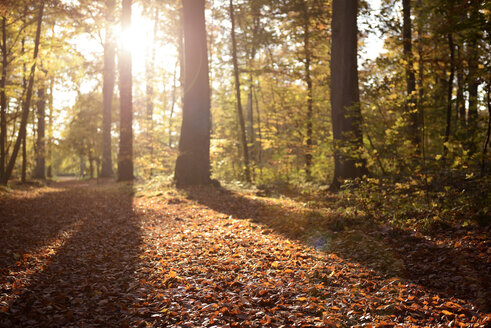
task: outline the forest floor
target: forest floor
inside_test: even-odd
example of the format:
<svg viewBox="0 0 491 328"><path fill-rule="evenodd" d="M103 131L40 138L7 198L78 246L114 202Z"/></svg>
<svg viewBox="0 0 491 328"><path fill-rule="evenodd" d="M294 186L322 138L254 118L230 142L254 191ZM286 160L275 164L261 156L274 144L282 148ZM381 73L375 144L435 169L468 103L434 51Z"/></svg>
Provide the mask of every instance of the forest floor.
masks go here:
<svg viewBox="0 0 491 328"><path fill-rule="evenodd" d="M0 327L341 327L489 327L491 323L491 256L489 230L478 226L450 227L430 234L373 222L366 218L342 220L334 209L319 207L312 211L303 201L287 198L262 197L252 193L207 187L146 191L136 185L109 182L81 181L60 181L47 186L14 188L0 193Z"/></svg>

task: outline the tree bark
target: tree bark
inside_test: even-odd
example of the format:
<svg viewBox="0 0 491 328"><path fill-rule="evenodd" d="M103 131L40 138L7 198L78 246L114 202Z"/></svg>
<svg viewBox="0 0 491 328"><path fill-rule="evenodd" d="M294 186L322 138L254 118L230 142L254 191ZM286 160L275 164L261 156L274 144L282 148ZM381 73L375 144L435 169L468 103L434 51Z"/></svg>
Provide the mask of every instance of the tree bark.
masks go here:
<svg viewBox="0 0 491 328"><path fill-rule="evenodd" d="M485 141L483 147L482 154L481 167L481 171L480 173L482 178L486 173L486 160L487 150L489 145L491 132L491 84L488 84L487 89L487 102L488 120L486 136Z"/></svg>
<svg viewBox="0 0 491 328"><path fill-rule="evenodd" d="M405 63L406 87L407 98L406 107L406 115L408 119L409 131L409 137L416 149L416 153L419 153L420 141L419 126L415 95L415 76L413 68L412 39L411 5L411 0L402 0L403 8L403 51Z"/></svg>
<svg viewBox="0 0 491 328"><path fill-rule="evenodd" d="M307 2L304 2L303 8L304 12L304 43L305 59L304 63L305 69L305 80L307 87L307 110L306 125L307 125L306 138L305 170L307 182L312 179L311 169L312 167L312 162L313 128L312 124L313 114L313 86L311 74L311 62L312 56L310 46L310 34L309 27L310 19L309 10Z"/></svg>
<svg viewBox="0 0 491 328"><path fill-rule="evenodd" d="M26 127L29 114L30 100L31 102L33 88L35 71L36 67L36 60L38 55L41 32L42 22L44 7L44 1L41 1L38 15L33 58L33 62L30 73L25 102L24 101L23 106L19 133L17 138L9 161L7 166L6 171L0 182L5 185L6 185L12 173L15 163L22 141L26 136Z"/></svg>
<svg viewBox="0 0 491 328"><path fill-rule="evenodd" d="M466 123L466 111L464 95L464 72L462 63L463 59L461 54L462 50L460 45L457 45L457 63L456 68L457 84L456 107L459 125L459 131L465 131Z"/></svg>
<svg viewBox="0 0 491 328"><path fill-rule="evenodd" d="M6 22L7 18L3 16L2 23L2 43L1 47L2 57L2 70L0 84L0 181L2 181L5 174L6 155L7 129L7 118L6 120L7 102L6 91L5 91L7 75L8 58L7 47L7 39Z"/></svg>
<svg viewBox="0 0 491 328"><path fill-rule="evenodd" d="M237 106L237 112L239 123L243 157L244 165L244 172L245 178L247 182L251 182L250 170L249 157L249 153L247 141L243 111L241 100L240 80L238 64L237 55L237 49L235 31L235 22L233 1L230 0L229 5L229 12L231 23L231 31L232 53L233 66L234 70L235 86Z"/></svg>
<svg viewBox="0 0 491 328"><path fill-rule="evenodd" d="M115 46L113 38L112 28L115 5L115 0L108 0L106 4L105 38L104 49L103 86L103 102L102 125L102 160L101 177L109 177L113 176L112 157L111 136L112 104L114 91L115 75Z"/></svg>
<svg viewBox="0 0 491 328"><path fill-rule="evenodd" d="M42 85L38 90L37 115L37 129L36 152L36 163L34 171L34 178L43 180L46 179L45 160L45 120L46 98L46 89L43 81L39 81Z"/></svg>
<svg viewBox="0 0 491 328"><path fill-rule="evenodd" d="M469 98L468 102L467 133L467 147L469 151L469 155L473 155L476 151L475 137L478 125L478 96L479 78L478 74L479 58L478 40L480 39L480 33L475 26L470 34L468 45L469 52L468 59L468 94ZM479 13L479 2L475 2L472 6L469 19L473 22L477 21Z"/></svg>
<svg viewBox="0 0 491 328"><path fill-rule="evenodd" d="M145 97L146 105L146 137L147 147L151 157L150 161L153 163L153 123L154 101L154 80L155 60L156 46L155 46L158 29L159 15L159 11L157 6L155 9L154 23L153 36L153 40L151 48L146 50L151 52L149 57L147 53L146 60L145 71L146 79L146 99ZM150 175L152 175L152 169L150 169Z"/></svg>
<svg viewBox="0 0 491 328"><path fill-rule="evenodd" d="M49 103L48 126L47 149L46 147L47 153L46 152L47 162L47 169L46 173L48 178L53 178L53 162L52 155L53 151L52 147L53 143L52 144L53 134L53 121L54 107L53 103L54 97L53 99L54 85L55 81L54 76L51 75L49 91L50 89Z"/></svg>
<svg viewBox="0 0 491 328"><path fill-rule="evenodd" d="M205 0L182 0L183 10L184 40L184 86L182 122L179 144L179 155L176 162L175 173L176 186L210 184L210 160L209 156L211 120L210 113L210 93L208 72L207 43L204 9L205 9Z"/></svg>
<svg viewBox="0 0 491 328"><path fill-rule="evenodd" d="M133 118L132 103L132 61L131 50L126 46L122 47L119 53L120 90L120 144L118 162L118 181L128 181L133 180L133 139L132 122ZM122 0L122 29L125 30L131 28L131 0Z"/></svg>
<svg viewBox="0 0 491 328"><path fill-rule="evenodd" d="M418 0L417 4L418 8L417 32L418 36L417 48L418 54L418 90L417 109L418 121L419 125L420 147L422 155L422 160L423 168L427 167L426 166L425 155L426 155L425 134L425 122L424 99L424 79L423 36L423 29L424 19L422 14L423 12L422 4L421 0Z"/></svg>
<svg viewBox="0 0 491 328"><path fill-rule="evenodd" d="M357 0L333 0L332 25L331 70L331 99L334 152L334 175L331 189L337 189L344 179L360 177L366 172L365 163L358 154L362 146L361 115L359 100L357 61Z"/></svg>
<svg viewBox="0 0 491 328"><path fill-rule="evenodd" d="M25 134L24 132L24 136L22 140L22 153L21 172L21 182L24 183L26 182L27 176L27 139Z"/></svg>
<svg viewBox="0 0 491 328"><path fill-rule="evenodd" d="M89 143L87 146L87 153L89 164L89 178L92 179L94 178L94 159L92 153L91 146Z"/></svg>
<svg viewBox="0 0 491 328"><path fill-rule="evenodd" d="M247 98L247 134L249 138L249 145L253 148L250 152L252 161L256 157L252 154L256 152L256 139L254 125L254 104L253 95L255 86L254 85L254 64L257 51L257 40L261 22L260 19L260 11L259 6L257 2L252 1L250 4L251 8L252 22L253 26L252 31L252 41L249 59L249 88Z"/></svg>
<svg viewBox="0 0 491 328"><path fill-rule="evenodd" d="M173 120L174 110L177 98L177 69L178 61L176 61L173 74L173 83L171 101L170 111L169 115L168 132L168 147L171 148L172 146L172 138Z"/></svg>
<svg viewBox="0 0 491 328"><path fill-rule="evenodd" d="M27 141L26 134L24 131L24 136L22 140L22 151L21 174L21 182L24 183L26 182L27 170ZM23 63L22 74L22 78L23 96L27 89L27 67L25 62ZM24 56L25 53L25 37L24 37L21 42L21 51ZM22 103L26 100L22 98Z"/></svg>
<svg viewBox="0 0 491 328"><path fill-rule="evenodd" d="M452 33L448 33L448 44L450 52L450 74L448 83L447 96L446 122L446 126L445 130L443 152L443 160L446 158L448 151L447 143L449 140L451 128L452 100L453 83L455 72L455 50Z"/></svg>

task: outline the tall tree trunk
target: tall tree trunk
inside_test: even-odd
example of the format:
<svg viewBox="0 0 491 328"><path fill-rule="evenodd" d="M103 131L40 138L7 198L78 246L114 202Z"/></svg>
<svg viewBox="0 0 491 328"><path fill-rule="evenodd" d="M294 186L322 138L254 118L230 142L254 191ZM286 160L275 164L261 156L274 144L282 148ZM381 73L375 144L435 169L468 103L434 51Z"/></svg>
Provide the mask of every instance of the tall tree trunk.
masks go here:
<svg viewBox="0 0 491 328"><path fill-rule="evenodd" d="M251 7L251 12L253 28L252 29L252 42L249 60L249 88L247 98L247 104L246 108L247 112L247 134L249 138L249 144L252 148L251 153L251 158L253 161L255 156L253 154L256 150L256 141L254 125L254 102L253 98L254 88L254 78L253 74L254 68L254 64L257 51L257 39L260 26L260 12L259 7L257 2L253 1L250 3Z"/></svg>
<svg viewBox="0 0 491 328"><path fill-rule="evenodd" d="M124 181L133 180L133 139L132 122L133 118L132 103L132 65L131 50L127 45L122 47L119 53L120 91L120 143L118 163L118 181ZM126 30L131 28L131 0L122 0L122 29Z"/></svg>
<svg viewBox="0 0 491 328"><path fill-rule="evenodd" d="M359 156L359 151L362 146L361 117L361 110L359 104L358 73L357 68L357 0L333 0L332 19L331 86L331 100L334 149L334 177L331 188L337 190L342 180L359 177L366 172L365 163Z"/></svg>
<svg viewBox="0 0 491 328"><path fill-rule="evenodd" d="M244 165L244 172L245 178L247 182L251 182L250 169L249 159L249 155L245 125L241 100L240 80L238 64L237 55L237 51L235 31L235 22L234 13L233 0L229 0L229 12L231 23L231 32L232 52L232 56L234 72L236 94L237 108L237 112L239 123L241 140Z"/></svg>
<svg viewBox="0 0 491 328"><path fill-rule="evenodd" d="M154 23L153 36L153 40L151 49L146 49L150 51L150 56L146 55L146 63L145 68L146 72L146 99L145 97L146 105L146 131L148 147L149 152L151 156L151 163L153 163L153 120L154 104L153 100L154 96L154 80L155 60L156 46L155 46L158 29L159 15L159 10L157 6L155 9ZM149 174L152 175L151 169Z"/></svg>
<svg viewBox="0 0 491 328"><path fill-rule="evenodd" d="M22 140L22 152L21 171L21 182L24 183L26 182L27 176L27 139L25 134L24 132L24 136Z"/></svg>
<svg viewBox="0 0 491 328"><path fill-rule="evenodd" d="M487 150L489 145L491 132L491 84L487 84L487 100L488 120L487 129L485 141L483 147L482 154L481 167L481 171L480 173L482 178L486 173L486 160Z"/></svg>
<svg viewBox="0 0 491 328"><path fill-rule="evenodd" d="M24 136L22 140L22 151L21 174L21 182L24 183L26 182L27 170L27 143L26 132L24 132ZM22 74L22 81L23 95L24 95L27 90L27 66L25 62L23 63ZM25 37L24 37L21 42L21 52L24 56L25 52ZM22 104L23 104L25 100L23 96L22 98Z"/></svg>
<svg viewBox="0 0 491 328"><path fill-rule="evenodd" d="M307 85L307 112L306 123L307 127L306 136L306 143L305 166L306 178L309 182L312 178L311 174L312 160L313 131L312 123L313 115L313 87L311 75L311 61L312 53L311 55L310 34L309 28L310 22L310 16L309 12L308 3L304 2L303 8L304 12L304 43L305 59L304 63L305 69L305 81Z"/></svg>
<svg viewBox="0 0 491 328"><path fill-rule="evenodd" d="M115 0L106 1L105 33L104 54L103 81L103 102L102 125L102 160L101 177L109 177L113 176L112 158L111 135L112 105L114 91L115 75L115 45L112 32L114 19Z"/></svg>
<svg viewBox="0 0 491 328"><path fill-rule="evenodd" d="M470 34L468 45L469 50L468 61L468 91L469 101L468 105L467 138L467 146L470 156L476 152L475 136L477 132L478 122L478 96L479 78L478 74L479 58L478 40L481 38L480 33L475 26ZM472 5L469 19L473 23L477 21L479 13L479 2L475 1Z"/></svg>
<svg viewBox="0 0 491 328"><path fill-rule="evenodd" d="M210 130L211 126L210 103L210 92L208 72L207 44L205 18L204 12L205 6L205 0L182 0L184 33L184 89L181 132L179 143L179 155L176 162L175 173L175 179L177 186L207 184L211 183L210 174Z"/></svg>
<svg viewBox="0 0 491 328"><path fill-rule="evenodd" d="M2 22L2 43L1 47L2 57L2 70L0 84L0 181L3 181L3 177L5 174L6 155L7 123L6 115L7 107L7 98L5 89L6 85L7 73L8 60L7 45L6 17L3 17Z"/></svg>
<svg viewBox="0 0 491 328"><path fill-rule="evenodd" d="M453 83L455 72L455 50L452 33L448 33L448 43L450 54L450 74L448 83L447 96L446 122L446 126L445 130L443 152L443 159L445 159L448 152L447 144L449 140L451 128L452 101Z"/></svg>
<svg viewBox="0 0 491 328"><path fill-rule="evenodd" d="M259 166L261 180L262 178L262 170L263 172L262 165L262 137L261 118L259 106L259 102L258 98L257 93L259 89L259 84L258 86L255 90L254 95L256 107L257 127L258 136L257 147L257 158Z"/></svg>
<svg viewBox="0 0 491 328"><path fill-rule="evenodd" d="M53 120L54 108L53 104L54 96L53 97L55 79L54 76L51 76L49 90L50 90L49 103L48 125L47 150L46 156L47 160L47 177L52 179L53 175L53 161L52 156L53 148L52 150L53 142L52 144L53 134Z"/></svg>
<svg viewBox="0 0 491 328"><path fill-rule="evenodd" d="M38 55L41 32L42 21L44 8L44 1L41 1L38 15L33 58L33 62L30 73L25 102L24 101L23 106L19 133L17 138L9 161L4 175L1 182L1 183L6 185L12 173L15 163L22 141L26 136L26 127L29 114L30 100L31 102L33 88L35 71L36 67L36 60Z"/></svg>
<svg viewBox="0 0 491 328"><path fill-rule="evenodd" d="M173 124L173 120L174 110L177 99L177 69L178 61L176 61L173 74L173 82L170 111L169 115L168 132L168 147L171 148L172 146L172 138Z"/></svg>
<svg viewBox="0 0 491 328"><path fill-rule="evenodd" d="M34 178L39 179L46 179L45 168L45 119L46 97L46 89L44 84L44 80L39 82L42 84L38 90L37 115L37 129L36 152L36 163L34 171Z"/></svg>
<svg viewBox="0 0 491 328"><path fill-rule="evenodd" d="M418 8L417 32L418 34L417 50L418 52L418 91L417 110L418 120L420 127L419 135L422 155L422 160L423 168L427 167L426 166L425 151L426 153L425 144L425 122L424 99L424 73L423 32L423 27L424 21L423 14L422 1L418 0L417 4Z"/></svg>
<svg viewBox="0 0 491 328"><path fill-rule="evenodd" d="M413 68L412 39L411 5L411 0L402 0L403 8L403 51L405 63L406 85L407 100L406 105L406 115L408 119L409 131L409 136L411 141L416 149L416 153L419 153L420 140L418 116L415 97L415 76Z"/></svg>
<svg viewBox="0 0 491 328"><path fill-rule="evenodd" d="M184 86L185 65L184 58L184 30L183 11L182 7L179 11L179 22L178 27L179 25L178 44L178 59L177 59L179 67L179 81L180 91L179 96L181 101L181 105L183 104L183 100L185 91ZM173 144L172 132L173 130L173 121L174 107L170 106L172 110L169 117L169 148L171 148ZM175 93L173 96L175 100L173 101L177 102L177 97ZM174 73L174 79L176 76Z"/></svg>
<svg viewBox="0 0 491 328"><path fill-rule="evenodd" d="M94 159L92 154L91 145L89 144L87 148L87 153L89 164L89 175L90 179L93 179L94 177Z"/></svg>
<svg viewBox="0 0 491 328"><path fill-rule="evenodd" d="M464 72L462 63L463 61L462 54L461 45L457 45L457 61L456 70L457 82L456 105L456 110L458 118L459 127L459 131L465 131L466 123L466 111L464 95Z"/></svg>

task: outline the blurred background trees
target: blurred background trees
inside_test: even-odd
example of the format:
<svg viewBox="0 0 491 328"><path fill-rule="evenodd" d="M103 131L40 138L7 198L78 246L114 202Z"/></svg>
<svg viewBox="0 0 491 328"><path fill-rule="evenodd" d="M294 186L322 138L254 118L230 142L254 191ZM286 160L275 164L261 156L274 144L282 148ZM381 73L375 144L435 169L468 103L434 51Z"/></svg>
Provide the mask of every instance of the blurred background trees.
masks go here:
<svg viewBox="0 0 491 328"><path fill-rule="evenodd" d="M122 79L118 50L128 47L132 52L133 174L138 177L172 175L178 153L184 89L185 64L185 46L181 1L132 1L132 30L121 32L121 1L7 1L0 5L1 51L0 112L0 175L4 184L11 178L40 178L69 174L95 177L112 175L118 162L120 123L119 85ZM487 175L489 171L489 122L491 78L490 3L483 0L430 1L426 0L383 0L376 2L360 1L358 8L358 67L360 128L358 149L344 149L367 168L358 174L397 179L410 176L425 179L432 175L474 177ZM332 0L277 1L267 0L215 0L205 2L211 110L210 168L212 177L224 181L250 181L255 185L278 184L298 185L331 184L335 173L331 95L339 80L331 76ZM40 20L39 42L36 37Z"/></svg>

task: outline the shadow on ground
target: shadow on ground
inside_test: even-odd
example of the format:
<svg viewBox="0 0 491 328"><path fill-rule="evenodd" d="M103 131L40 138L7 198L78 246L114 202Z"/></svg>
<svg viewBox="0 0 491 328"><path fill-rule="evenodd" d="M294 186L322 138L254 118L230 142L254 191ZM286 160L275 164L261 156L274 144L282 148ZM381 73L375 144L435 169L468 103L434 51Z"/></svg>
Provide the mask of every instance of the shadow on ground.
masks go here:
<svg viewBox="0 0 491 328"><path fill-rule="evenodd" d="M20 275L10 275L8 266L13 267L11 261L7 259L9 255L2 254L2 280L16 279L7 290L2 291L5 300L0 317L0 327L57 327L61 326L86 327L128 326L135 319L131 309L132 304L136 302L131 293L139 283L136 274L138 268L141 242L139 219L132 209L132 189L130 185L124 186L127 190L121 191L121 185L115 185L114 190L106 188L101 189L93 183L73 181L55 185L57 190L41 194L36 198L13 200L9 207L24 209L22 216L4 210L5 217L2 221L3 229L8 231L10 240L15 240L15 252L26 252L36 246L52 242L52 246L42 258L46 263L37 263L38 267L27 267L23 278L19 279ZM16 228L4 228L10 224L15 224ZM72 229L60 234L69 225ZM20 216L22 222L16 222Z"/></svg>
<svg viewBox="0 0 491 328"><path fill-rule="evenodd" d="M210 187L192 187L183 189L189 198L217 211L241 219L249 219L289 238L299 240L316 248L336 253L342 258L368 266L383 275L404 278L428 288L444 296L460 298L469 301L479 307L483 312L491 311L491 292L490 288L491 272L486 254L486 249L465 248L457 249L416 233L373 223L367 218L351 219L337 216L325 217L317 211L299 210L293 206L282 206L269 202L264 198L252 198L224 189L217 189ZM483 237L481 248L490 242Z"/></svg>

